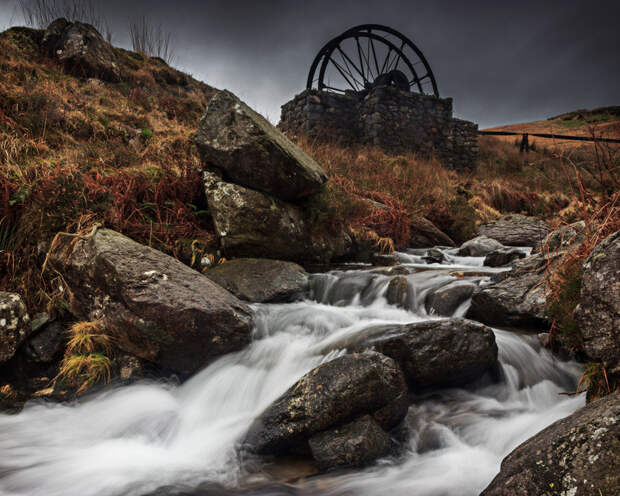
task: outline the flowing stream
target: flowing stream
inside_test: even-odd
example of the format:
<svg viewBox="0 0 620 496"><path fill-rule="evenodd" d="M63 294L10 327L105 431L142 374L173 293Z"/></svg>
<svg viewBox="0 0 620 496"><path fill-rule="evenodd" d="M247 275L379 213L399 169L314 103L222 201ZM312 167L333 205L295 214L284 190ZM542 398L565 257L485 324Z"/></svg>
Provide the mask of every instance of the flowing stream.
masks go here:
<svg viewBox="0 0 620 496"><path fill-rule="evenodd" d="M257 315L253 343L243 351L220 358L182 385L147 382L112 389L86 397L73 405L30 402L19 415L0 415L0 494L9 496L113 496L146 495L164 486L194 488L206 483L217 484L217 492L204 491L196 494L236 494L253 481L253 494L273 494L438 495L477 495L498 472L502 458L528 437L583 405L584 398L560 394L574 391L582 369L576 363L560 361L538 345L537 338L495 329L503 380L496 384L482 384L465 389L447 389L414 399L406 419L411 436L399 454L363 469L319 476L292 487L266 488L268 480L246 474L235 448L254 418L306 372L344 352L342 347L376 324L405 323L438 318L425 308L426 295L455 279L454 270L463 278L478 284L486 284L481 258L456 257L446 250L447 264L425 264L419 251L399 256L414 273L407 276L409 289L405 309L388 304L384 296L391 276L368 270L335 271L313 276L313 298L296 303L254 305ZM464 300L453 313L463 316L470 301Z"/></svg>

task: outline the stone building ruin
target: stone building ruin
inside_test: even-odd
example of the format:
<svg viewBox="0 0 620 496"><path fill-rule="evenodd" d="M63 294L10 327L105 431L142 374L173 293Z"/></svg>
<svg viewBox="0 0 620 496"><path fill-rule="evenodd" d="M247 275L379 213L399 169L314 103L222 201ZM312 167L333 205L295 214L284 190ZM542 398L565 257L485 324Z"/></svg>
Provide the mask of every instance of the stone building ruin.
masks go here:
<svg viewBox="0 0 620 496"><path fill-rule="evenodd" d="M391 153L414 152L424 156L434 156L449 169L474 169L478 153L478 126L473 122L453 118L452 98L440 98L435 78L423 54L410 40L391 28L377 25L362 25L351 29L330 41L320 50L311 67L306 89L282 106L280 129L291 137L301 135L321 141L332 141L345 145L360 144L378 146Z"/></svg>

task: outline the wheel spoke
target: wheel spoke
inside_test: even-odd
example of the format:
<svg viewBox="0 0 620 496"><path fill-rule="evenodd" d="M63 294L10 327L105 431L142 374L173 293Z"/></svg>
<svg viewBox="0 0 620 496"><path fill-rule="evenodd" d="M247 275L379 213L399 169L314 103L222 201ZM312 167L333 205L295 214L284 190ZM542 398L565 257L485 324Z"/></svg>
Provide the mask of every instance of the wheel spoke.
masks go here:
<svg viewBox="0 0 620 496"><path fill-rule="evenodd" d="M339 45L337 48L340 53L344 58L350 62L350 63L362 77L365 83L367 81L364 75L360 70L355 64L342 49L341 49Z"/></svg>
<svg viewBox="0 0 620 496"><path fill-rule="evenodd" d="M380 71L380 74L384 74L384 70L386 67L386 65L391 56L392 48L393 47L389 47L389 49L385 59L384 60L382 67Z"/></svg>
<svg viewBox="0 0 620 496"><path fill-rule="evenodd" d="M369 38L368 38L372 48L372 52L374 60L377 73L377 77L380 73L377 57L373 40L370 36Z"/></svg>
<svg viewBox="0 0 620 496"><path fill-rule="evenodd" d="M397 51L397 57L395 58L394 67L391 69L389 70L393 70L397 69L399 60L400 60L401 54L404 47L405 43L406 42L402 41L399 51L398 53Z"/></svg>
<svg viewBox="0 0 620 496"><path fill-rule="evenodd" d="M357 83L357 85L363 88L364 86L363 82L360 82L355 76L350 66L345 57L343 57L343 53L341 50L341 58L346 68L348 73L353 80Z"/></svg>
<svg viewBox="0 0 620 496"><path fill-rule="evenodd" d="M428 73L427 74L423 76L420 78L415 78L409 82L409 85L410 87L414 85L415 84L419 84L425 79L429 78L430 76Z"/></svg>
<svg viewBox="0 0 620 496"><path fill-rule="evenodd" d="M366 49L367 48L366 52L361 51L364 55L364 58L366 62L368 71L368 75L370 76L369 80L369 82L371 78L374 82L375 77L377 76L373 74L370 61L370 42L371 38L368 38L367 45Z"/></svg>
<svg viewBox="0 0 620 496"><path fill-rule="evenodd" d="M348 77L347 77L345 73L345 69L340 66L331 56L330 59L332 63L340 73L342 76L353 90L358 91L358 86L350 81ZM355 78L352 79L355 81ZM351 75L350 72L349 75Z"/></svg>
<svg viewBox="0 0 620 496"><path fill-rule="evenodd" d="M363 52L360 45L358 37L355 37L356 45L357 45L358 55L359 60L362 71L362 72L366 72L364 70L364 66L362 54ZM364 81L368 81L368 77L364 76L363 75Z"/></svg>

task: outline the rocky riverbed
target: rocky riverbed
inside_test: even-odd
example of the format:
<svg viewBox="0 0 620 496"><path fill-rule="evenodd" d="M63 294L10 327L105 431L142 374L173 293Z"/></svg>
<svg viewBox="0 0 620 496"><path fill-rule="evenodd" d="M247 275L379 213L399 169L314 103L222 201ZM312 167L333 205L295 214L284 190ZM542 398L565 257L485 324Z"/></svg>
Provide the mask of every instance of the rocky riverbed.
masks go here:
<svg viewBox="0 0 620 496"><path fill-rule="evenodd" d="M305 291L290 303L251 303L255 321L250 343L245 349L222 356L180 386L170 382L140 382L84 397L72 404L28 403L20 414L0 417L0 445L3 453L0 485L7 494L85 495L166 494L383 494L387 487L393 494L479 494L499 471L502 458L541 429L581 408L585 398L565 394L574 392L582 367L574 361L560 361L541 346L538 337L492 328L459 317L468 313L473 295L453 289L458 295L441 317L428 303L435 294L464 281L474 286L474 293L492 286L491 279L507 269L483 268L484 257L460 257L455 249L439 249L447 261L427 264L420 251L398 254L403 264L389 268L358 268L309 275ZM404 277L404 299L398 304L388 303L386 296L391 280Z"/></svg>

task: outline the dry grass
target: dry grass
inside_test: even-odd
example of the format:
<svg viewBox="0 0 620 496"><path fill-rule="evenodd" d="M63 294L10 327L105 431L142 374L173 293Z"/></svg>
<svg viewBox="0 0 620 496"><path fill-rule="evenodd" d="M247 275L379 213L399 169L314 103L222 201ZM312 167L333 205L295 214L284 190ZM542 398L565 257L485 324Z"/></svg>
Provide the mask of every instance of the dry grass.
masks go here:
<svg viewBox="0 0 620 496"><path fill-rule="evenodd" d="M85 321L74 324L68 331L69 337L64 357L60 365L60 370L53 382L60 381L64 384L77 388L77 394L83 393L95 384L102 384L109 383L111 376L111 361L109 357L112 347L112 338L105 333L100 322L91 322Z"/></svg>
<svg viewBox="0 0 620 496"><path fill-rule="evenodd" d="M368 227L384 237L392 238L397 249L406 246L409 239L409 219L418 215L425 216L459 243L475 235L477 226L508 213L521 213L540 216L554 224L575 220L580 214L575 203L571 204L574 197L573 186L561 164L569 159L578 161L577 169L586 171L585 165L593 164L593 156L559 156L543 150L522 155L515 146L489 137L480 137L480 158L476 172L459 172L446 170L438 161L419 157L412 153L393 156L378 148L360 146L344 147L327 143L317 143L302 139L299 144L325 168L329 175L332 195L347 198L338 209L340 217L350 218L351 225ZM594 181L590 181L593 191L602 190ZM333 199L329 202L334 205L339 202Z"/></svg>

